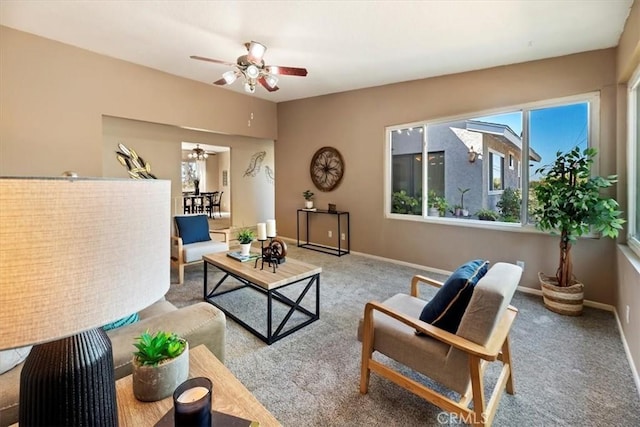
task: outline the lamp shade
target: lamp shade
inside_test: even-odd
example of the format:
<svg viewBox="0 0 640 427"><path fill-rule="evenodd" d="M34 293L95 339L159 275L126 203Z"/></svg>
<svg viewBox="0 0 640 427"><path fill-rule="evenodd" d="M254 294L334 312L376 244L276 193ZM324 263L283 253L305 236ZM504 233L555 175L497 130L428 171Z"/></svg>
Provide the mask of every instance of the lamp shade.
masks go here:
<svg viewBox="0 0 640 427"><path fill-rule="evenodd" d="M132 180L72 178L4 178L0 180L0 308L0 350L47 342L92 329L134 313L160 299L170 287L170 180Z"/></svg>

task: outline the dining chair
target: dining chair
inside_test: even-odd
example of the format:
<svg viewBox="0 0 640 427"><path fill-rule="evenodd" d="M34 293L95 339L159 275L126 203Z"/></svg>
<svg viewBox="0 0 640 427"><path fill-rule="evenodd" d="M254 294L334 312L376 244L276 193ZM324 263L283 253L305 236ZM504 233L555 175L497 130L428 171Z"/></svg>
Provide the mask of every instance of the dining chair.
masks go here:
<svg viewBox="0 0 640 427"><path fill-rule="evenodd" d="M220 193L216 192L212 200L211 207L213 217L215 218L215 209L217 206L218 213L220 217L221 218L222 218L221 211L221 199L222 195L224 192L222 190Z"/></svg>

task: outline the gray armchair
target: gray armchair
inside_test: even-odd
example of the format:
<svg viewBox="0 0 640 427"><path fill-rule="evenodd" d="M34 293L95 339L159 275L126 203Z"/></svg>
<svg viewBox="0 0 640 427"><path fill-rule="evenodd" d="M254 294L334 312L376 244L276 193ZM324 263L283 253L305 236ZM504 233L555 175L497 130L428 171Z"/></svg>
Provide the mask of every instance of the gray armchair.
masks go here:
<svg viewBox="0 0 640 427"><path fill-rule="evenodd" d="M209 230L209 227L206 215L179 215L174 217L173 234L171 237L171 265L178 269L179 284L184 283L184 265L202 262L203 255L229 250L229 230ZM218 234L223 236L223 241L211 239L211 234Z"/></svg>
<svg viewBox="0 0 640 427"><path fill-rule="evenodd" d="M374 372L394 382L448 412L455 414L463 421L469 424L487 426L491 424L503 390L513 395L514 389L509 342L509 332L517 313L516 309L509 305L520 280L522 268L506 263L496 263L477 284L455 334L420 320L421 313L427 302L418 298L418 284L424 282L440 288L444 284L422 276L414 276L411 286L411 295L398 294L382 303L374 302L367 303L358 330L358 337L362 342L362 354L360 392L364 395L368 390L370 372ZM460 395L459 401L455 401L416 381L405 376L373 358L375 350L414 370L427 376ZM500 375L488 403L485 401L483 380L485 367L490 362L498 362L502 364ZM467 407L473 401L473 409Z"/></svg>

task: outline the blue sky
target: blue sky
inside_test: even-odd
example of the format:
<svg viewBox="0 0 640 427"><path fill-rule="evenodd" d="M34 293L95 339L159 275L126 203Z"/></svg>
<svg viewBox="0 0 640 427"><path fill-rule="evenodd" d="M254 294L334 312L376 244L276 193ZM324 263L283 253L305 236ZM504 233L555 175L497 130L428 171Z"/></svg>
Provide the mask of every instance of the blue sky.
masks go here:
<svg viewBox="0 0 640 427"><path fill-rule="evenodd" d="M579 144L582 149L586 148L588 132L588 102L531 110L530 126L531 132L530 147L543 157L540 162L532 162L531 177L538 167L551 163L555 159L557 150L565 152ZM508 125L516 134L520 135L522 131L522 112L517 112L473 118L477 120Z"/></svg>

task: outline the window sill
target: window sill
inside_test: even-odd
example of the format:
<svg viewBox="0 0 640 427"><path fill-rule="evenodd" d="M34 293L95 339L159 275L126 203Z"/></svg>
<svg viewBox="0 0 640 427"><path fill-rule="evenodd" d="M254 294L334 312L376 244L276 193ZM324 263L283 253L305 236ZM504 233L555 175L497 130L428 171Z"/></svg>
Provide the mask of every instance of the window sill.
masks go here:
<svg viewBox="0 0 640 427"><path fill-rule="evenodd" d="M497 231L506 231L520 233L536 234L551 235L548 232L539 230L533 225L529 224L524 226L519 223L510 223L495 221L489 221L474 219L459 219L448 217L425 217L417 215L391 214L386 214L384 218L393 220L410 221L427 223L440 225L455 226L470 228L476 228ZM600 235L591 233L578 238L581 239L599 239Z"/></svg>
<svg viewBox="0 0 640 427"><path fill-rule="evenodd" d="M522 226L520 223L509 223L494 221L488 221L473 219L459 219L447 217L424 217L416 215L391 214L387 214L385 218L394 220L411 221L428 223L441 225L456 226L471 228L479 228L491 230L506 231L530 233L546 233L536 229L533 225Z"/></svg>
<svg viewBox="0 0 640 427"><path fill-rule="evenodd" d="M626 244L617 244L618 248L623 255L639 275L640 273L640 258L631 248L631 247Z"/></svg>

